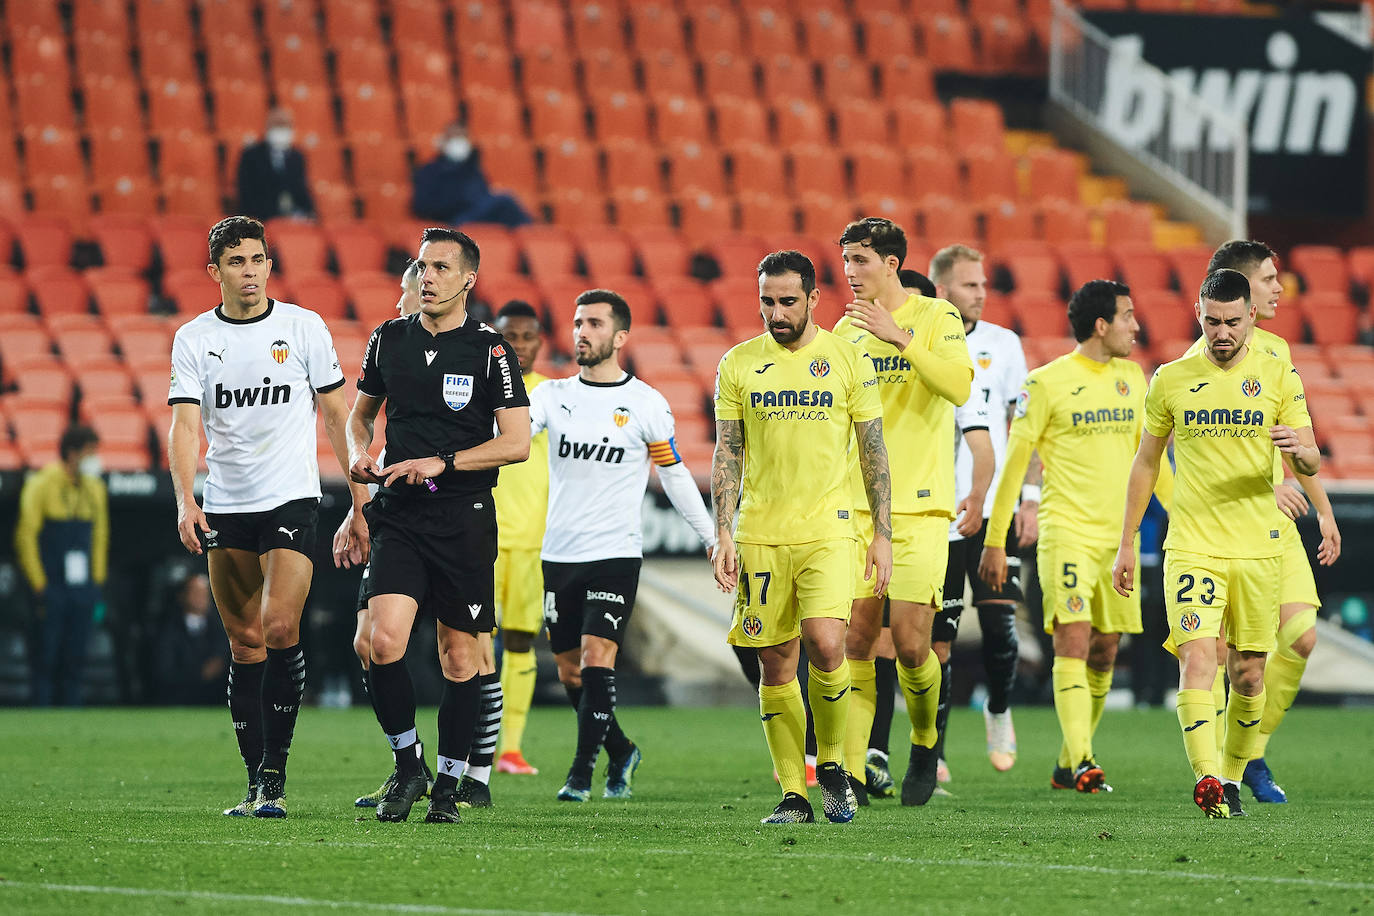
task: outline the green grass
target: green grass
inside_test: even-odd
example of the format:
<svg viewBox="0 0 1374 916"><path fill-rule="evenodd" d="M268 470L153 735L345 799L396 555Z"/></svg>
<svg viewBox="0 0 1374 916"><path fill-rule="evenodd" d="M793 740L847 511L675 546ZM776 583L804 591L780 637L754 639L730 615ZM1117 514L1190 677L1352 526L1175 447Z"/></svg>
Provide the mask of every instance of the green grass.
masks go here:
<svg viewBox="0 0 1374 916"><path fill-rule="evenodd" d="M1191 779L1173 711L1107 713L1095 744L1115 793L1088 797L1047 788L1059 732L1051 709L1017 710L1020 761L1009 774L996 774L983 757L981 716L957 709L949 740L954 795L911 810L887 800L861 810L854 824L763 828L758 821L778 800L757 716L749 709L637 709L624 710L622 722L646 751L633 802L594 801L581 807L553 801L572 749L574 721L567 710L535 710L525 752L543 770L537 777L495 777L495 809L465 813L462 826L411 823L382 825L350 804L384 777L390 761L369 711L306 710L291 759L288 821L228 819L218 813L241 797L241 773L224 710L5 711L0 717L0 768L6 787L0 830L0 911L8 913L206 913L364 911L455 913L978 912L1181 912L1221 904L1271 912L1301 907L1369 912L1374 894L1368 859L1374 837L1374 710L1298 709L1276 737L1268 758L1293 799L1286 807L1248 803L1244 820L1209 821L1191 804ZM422 717L422 734L434 735L432 711Z"/></svg>

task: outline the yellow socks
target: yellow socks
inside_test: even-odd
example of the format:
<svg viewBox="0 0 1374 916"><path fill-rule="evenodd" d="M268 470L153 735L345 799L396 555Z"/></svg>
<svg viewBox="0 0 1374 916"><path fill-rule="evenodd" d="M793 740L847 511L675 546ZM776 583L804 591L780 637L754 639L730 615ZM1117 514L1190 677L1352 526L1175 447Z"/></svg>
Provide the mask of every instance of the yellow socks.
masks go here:
<svg viewBox="0 0 1374 916"><path fill-rule="evenodd" d="M501 686L504 698L504 705L501 724L501 752L520 751L536 681L537 669L535 654L532 650L517 653L506 650L502 655Z"/></svg>
<svg viewBox="0 0 1374 916"><path fill-rule="evenodd" d="M1101 720L1106 700L1112 686L1114 671L1110 670L1102 672L1087 666L1086 671L1087 682L1091 700L1091 707L1089 741L1090 757L1092 753L1092 741Z"/></svg>
<svg viewBox="0 0 1374 916"><path fill-rule="evenodd" d="M805 796L807 792L805 768L805 738L806 716L799 682L795 678L785 684L776 686L760 685L759 692L762 723L772 760L784 793L792 792Z"/></svg>
<svg viewBox="0 0 1374 916"><path fill-rule="evenodd" d="M1222 754L1225 725L1224 719L1227 699L1226 679L1226 669L1224 665L1219 665L1212 689L1212 693L1214 705L1214 730L1217 756L1219 760Z"/></svg>
<svg viewBox="0 0 1374 916"><path fill-rule="evenodd" d="M898 660L896 667L897 678L903 693L912 727L910 738L912 744L933 749L938 736L936 718L938 710L941 675L941 667L938 659L933 652L929 652L924 662L916 668L908 668ZM871 731L871 718L868 727Z"/></svg>
<svg viewBox="0 0 1374 916"><path fill-rule="evenodd" d="M865 776L865 761L876 708L876 672L874 660L847 659L851 688L848 698L848 711L844 742L844 764L847 771L856 778L863 780ZM812 706L813 716L819 711L813 698ZM818 746L820 741L818 731Z"/></svg>
<svg viewBox="0 0 1374 916"><path fill-rule="evenodd" d="M1262 689L1257 696L1244 696L1235 690L1231 690L1226 712L1226 724L1223 754L1221 756L1221 778L1238 782L1242 779L1246 764L1255 756L1254 749L1260 733L1259 728L1266 702L1266 691Z"/></svg>
<svg viewBox="0 0 1374 916"><path fill-rule="evenodd" d="M1053 662L1052 675L1055 707L1063 736L1060 761L1062 765L1072 769L1084 760L1091 758L1092 702L1089 687L1085 659L1065 657L1056 657Z"/></svg>
<svg viewBox="0 0 1374 916"><path fill-rule="evenodd" d="M1269 656L1266 663L1264 682L1266 700L1253 757L1264 757L1269 739L1296 698L1308 661L1285 648Z"/></svg>
<svg viewBox="0 0 1374 916"><path fill-rule="evenodd" d="M1196 780L1206 775L1217 776L1218 772L1215 732L1216 722L1214 699L1211 691L1199 689L1181 689L1177 695L1177 712L1189 762L1193 769Z"/></svg>
<svg viewBox="0 0 1374 916"><path fill-rule="evenodd" d="M851 667L844 659L834 671L822 671L812 664L808 665L809 678L808 695L812 712L817 748L817 765L833 762L844 764L846 731L846 725L852 700L851 679Z"/></svg>

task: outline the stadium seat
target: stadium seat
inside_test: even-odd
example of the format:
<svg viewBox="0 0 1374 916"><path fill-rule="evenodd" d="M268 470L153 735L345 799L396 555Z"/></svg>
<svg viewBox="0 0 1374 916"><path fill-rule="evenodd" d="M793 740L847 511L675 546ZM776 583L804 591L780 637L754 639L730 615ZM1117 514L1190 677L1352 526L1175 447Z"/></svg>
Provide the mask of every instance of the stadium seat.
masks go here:
<svg viewBox="0 0 1374 916"><path fill-rule="evenodd" d="M75 371L82 412L88 417L110 410L128 409L137 410L134 382L127 367L117 362L107 363L103 367L80 368Z"/></svg>
<svg viewBox="0 0 1374 916"><path fill-rule="evenodd" d="M47 217L36 214L30 214L14 219L13 225L21 247L24 264L27 268L59 266L66 267L71 263L73 237L67 220L59 217Z"/></svg>
<svg viewBox="0 0 1374 916"><path fill-rule="evenodd" d="M902 188L905 184L905 164L897 152L884 145L862 145L849 144L853 194L862 197L866 195L889 193L895 188Z"/></svg>
<svg viewBox="0 0 1374 916"><path fill-rule="evenodd" d="M531 90L527 94L530 116L531 135L542 140L555 141L562 138L585 139L587 134L586 123L586 112L579 94L567 88L561 89L549 87Z"/></svg>
<svg viewBox="0 0 1374 916"><path fill-rule="evenodd" d="M533 224L519 227L514 232L514 240L523 253L525 261L536 281L546 278L571 276L577 273L579 264L576 239L561 227Z"/></svg>
<svg viewBox="0 0 1374 916"><path fill-rule="evenodd" d="M721 50L710 52L702 57L701 66L704 98L712 100L718 111L742 99L753 99L755 94L755 82L753 61L743 55Z"/></svg>
<svg viewBox="0 0 1374 916"><path fill-rule="evenodd" d="M745 144L769 145L772 141L768 112L758 100L751 98L728 97L716 99L712 111L716 139L722 146L733 147Z"/></svg>
<svg viewBox="0 0 1374 916"><path fill-rule="evenodd" d="M380 43L382 36L379 19L379 11L374 0L363 0L359 2L350 0L346 3L326 3L322 5L325 16L325 35L333 46L337 47L347 42L350 38L359 37Z"/></svg>
<svg viewBox="0 0 1374 916"><path fill-rule="evenodd" d="M399 137L401 133L396 96L388 83L363 81L355 82L349 81L342 84L339 89L339 96L342 106L342 123L345 133L355 141L363 134L379 134L387 138Z"/></svg>
<svg viewBox="0 0 1374 916"><path fill-rule="evenodd" d="M464 36L463 41L500 47L506 47L508 40L505 25L504 4L494 0L466 0L454 6L453 35Z"/></svg>
<svg viewBox="0 0 1374 916"><path fill-rule="evenodd" d="M733 188L736 194L753 193L775 195L787 193L787 186L784 158L775 148L761 143L750 142L730 147L729 152Z"/></svg>
<svg viewBox="0 0 1374 916"><path fill-rule="evenodd" d="M786 234L795 230L796 218L791 195L777 195L758 192L746 192L736 196L739 231L750 234L764 235Z"/></svg>
<svg viewBox="0 0 1374 916"><path fill-rule="evenodd" d="M978 70L972 30L969 22L962 14L933 13L922 14L917 21L925 57L929 60L934 70L973 73Z"/></svg>
<svg viewBox="0 0 1374 916"><path fill-rule="evenodd" d="M986 246L993 251L1004 248L1010 244L1035 239L1034 215L1031 209L1024 205L1019 206L1010 200L993 200L983 212L983 236Z"/></svg>
<svg viewBox="0 0 1374 916"><path fill-rule="evenodd" d="M138 88L131 77L108 76L102 77L86 76L82 90L84 127L88 132L116 127L142 132L143 127L143 114L138 95Z"/></svg>
<svg viewBox="0 0 1374 916"><path fill-rule="evenodd" d="M811 102L815 97L815 83L812 63L806 59L787 52L778 52L756 57L761 79L759 96L775 108L792 100ZM784 142L795 139L780 134L780 139Z"/></svg>
<svg viewBox="0 0 1374 916"><path fill-rule="evenodd" d="M690 193L696 191L704 191L711 194L722 195L726 192L724 169L719 153L714 145L703 148L701 143L692 140L678 143L669 149L664 157L667 167L669 190L675 194Z"/></svg>
<svg viewBox="0 0 1374 916"><path fill-rule="evenodd" d="M69 368L54 360L43 360L23 365L23 371L14 378L15 387L14 398L16 403L26 408L40 408L68 410L72 400L73 381Z"/></svg>
<svg viewBox="0 0 1374 916"><path fill-rule="evenodd" d="M686 11L692 36L692 44L698 59L705 60L708 54L722 51L733 54L741 54L744 50L743 29L738 14L731 4L720 2L693 4Z"/></svg>
<svg viewBox="0 0 1374 916"><path fill-rule="evenodd" d="M286 80L278 72L275 90L278 104L290 110L292 114L296 131L303 138L315 135L333 138L337 133L334 111L333 93L322 85L303 79Z"/></svg>
<svg viewBox="0 0 1374 916"><path fill-rule="evenodd" d="M592 0L584 0L569 4L568 16L572 31L572 46L584 52L589 49L604 49L613 50L618 54L623 54L626 47L626 36L620 12L613 4L606 4Z"/></svg>
<svg viewBox="0 0 1374 916"><path fill-rule="evenodd" d="M148 116L149 132L154 135L177 132L188 128L199 133L207 129L206 106L199 83L194 79L177 78L169 76L158 81L147 82Z"/></svg>
<svg viewBox="0 0 1374 916"><path fill-rule="evenodd" d="M613 191L642 188L657 192L662 185L662 167L657 148L644 141L625 138L606 144L604 150L607 176L614 176L611 183Z"/></svg>
<svg viewBox="0 0 1374 916"><path fill-rule="evenodd" d="M1059 265L1053 257L1047 254L1028 254L1006 254L1001 258L1012 278L1014 290L1019 293L1032 293L1045 294L1058 299L1061 282Z"/></svg>
<svg viewBox="0 0 1374 916"><path fill-rule="evenodd" d="M546 191L561 190L575 190L590 194L600 194L603 189L602 185L598 149L588 141L569 138L561 138L554 142L545 144L543 148L543 165L541 185Z"/></svg>
<svg viewBox="0 0 1374 916"><path fill-rule="evenodd" d="M1355 343L1358 337L1360 321L1359 309L1347 302L1343 294L1329 293L1313 293L1302 298L1300 305L1313 340L1320 345L1338 345Z"/></svg>
<svg viewBox="0 0 1374 916"><path fill-rule="evenodd" d="M846 14L829 8L812 8L801 15L802 46L806 54L814 60L822 61L841 57L857 60L861 59L854 24Z"/></svg>
<svg viewBox="0 0 1374 916"><path fill-rule="evenodd" d="M73 130L50 126L38 131L26 133L23 138L25 150L25 171L31 182L38 178L58 175L84 179L86 172L79 136Z"/></svg>
<svg viewBox="0 0 1374 916"><path fill-rule="evenodd" d="M153 397L165 397L167 386L167 365L172 339L173 328L164 320L164 326L132 325L127 322L116 322L112 324L112 335L124 361L134 373L136 385L144 400L148 399L149 393L143 386L145 372L158 380Z"/></svg>
<svg viewBox="0 0 1374 916"><path fill-rule="evenodd" d="M40 314L45 318L56 315L79 314L86 315L90 313L90 292L82 276L64 266L32 267L25 274Z"/></svg>
<svg viewBox="0 0 1374 916"><path fill-rule="evenodd" d="M1116 264L1108 250L1089 243L1064 243L1055 247L1064 269L1070 291L1077 289L1090 280L1104 279L1115 280L1117 276ZM1152 285L1141 285L1142 289L1157 290L1168 286ZM1142 306L1137 305L1138 312Z"/></svg>
<svg viewBox="0 0 1374 916"><path fill-rule="evenodd" d="M543 47L564 48L567 44L561 5L534 1L515 4L512 13L512 25L511 46L516 52L524 53ZM494 16L500 14L493 9ZM460 29L457 34L462 34Z"/></svg>
<svg viewBox="0 0 1374 916"><path fill-rule="evenodd" d="M345 319L347 315L347 298L343 288L337 279L328 274L316 273L292 274L291 281L293 299L295 303L318 313L329 323ZM396 299L400 294L399 284L397 284Z"/></svg>
<svg viewBox="0 0 1374 916"><path fill-rule="evenodd" d="M661 306L663 315L668 325L678 329L713 325L717 319L717 305L709 288L698 281L682 276L651 276L649 280Z"/></svg>
<svg viewBox="0 0 1374 916"><path fill-rule="evenodd" d="M685 55L686 51L684 22L672 3L662 2L638 2L627 5L628 16L633 46L641 56L653 54L664 50Z"/></svg>
<svg viewBox="0 0 1374 916"><path fill-rule="evenodd" d="M1023 337L1063 337L1069 332L1069 325L1063 300L1055 293L1034 290L1013 292L1007 299Z"/></svg>
<svg viewBox="0 0 1374 916"><path fill-rule="evenodd" d="M685 54L668 49L662 49L645 53L639 61L646 93L651 96L683 96L696 97L697 85L692 61Z"/></svg>
<svg viewBox="0 0 1374 916"><path fill-rule="evenodd" d="M723 279L756 282L756 269L759 262L769 251L760 236L745 233L733 234L722 232L702 246L702 251L714 261Z"/></svg>
<svg viewBox="0 0 1374 916"><path fill-rule="evenodd" d="M849 196L844 163L838 151L828 146L822 146L810 140L787 148L791 185L796 188L805 188L807 193L842 197Z"/></svg>
<svg viewBox="0 0 1374 916"><path fill-rule="evenodd" d="M1345 297L1349 289L1349 280L1344 253L1336 246L1300 245L1291 249L1287 265L1301 276L1304 293L1335 293Z"/></svg>
<svg viewBox="0 0 1374 916"><path fill-rule="evenodd" d="M955 98L949 105L950 126L953 137L961 150L989 149L997 153L1005 150L1005 128L1002 110L998 104L988 100L969 98Z"/></svg>
<svg viewBox="0 0 1374 916"><path fill-rule="evenodd" d="M588 97L622 92L637 93L637 83L631 60L618 51L607 48L582 49L581 67L582 77L582 85Z"/></svg>
<svg viewBox="0 0 1374 916"><path fill-rule="evenodd" d="M1177 294L1167 289L1133 289L1131 297L1137 319L1145 328L1151 343L1199 336L1198 323L1189 302ZM1173 355L1174 359L1181 356L1181 352Z"/></svg>
<svg viewBox="0 0 1374 916"><path fill-rule="evenodd" d="M1036 148L1029 153L1029 181L1028 188L1030 196L1037 201L1056 199L1075 204L1080 201L1079 180L1081 164L1079 159L1067 151L1055 148Z"/></svg>
<svg viewBox="0 0 1374 916"><path fill-rule="evenodd" d="M650 136L649 128L648 105L642 94L630 92L615 91L602 95L594 95L590 98L596 137L604 144L608 145L613 141L624 140L647 142ZM608 170L608 174L616 173Z"/></svg>
<svg viewBox="0 0 1374 916"><path fill-rule="evenodd" d="M1179 287L1186 296L1195 297L1202 280L1206 277L1207 267L1213 252L1212 247L1199 245L1174 248L1163 253L1169 262Z"/></svg>
<svg viewBox="0 0 1374 916"><path fill-rule="evenodd" d="M634 274L636 259L635 252L626 234L614 226L602 226L598 228L580 229L573 237L588 274L593 280L603 276Z"/></svg>
<svg viewBox="0 0 1374 916"><path fill-rule="evenodd" d="M1171 269L1167 258L1148 243L1127 243L1114 247L1111 252L1115 260L1118 272L1125 283L1132 288L1164 289L1172 287Z"/></svg>
<svg viewBox="0 0 1374 916"><path fill-rule="evenodd" d="M1103 206L1103 212L1105 223L1105 243L1112 247L1124 243L1150 243L1153 237L1153 216L1149 207L1143 204L1124 201L1116 201Z"/></svg>
<svg viewBox="0 0 1374 916"><path fill-rule="evenodd" d="M644 231L628 234L637 256L643 275L651 279L688 276L692 254L690 247L680 233L672 229L661 229L657 231Z"/></svg>
<svg viewBox="0 0 1374 916"><path fill-rule="evenodd" d="M37 468L57 458L59 440L68 423L68 405L55 406L36 404L26 400L8 406L9 419L15 433L15 444L29 467Z"/></svg>
<svg viewBox="0 0 1374 916"><path fill-rule="evenodd" d="M75 110L71 98L71 87L65 71L65 61L60 72L47 72L40 70L25 70L23 62L15 61L16 78L13 84L15 102L14 111L18 126L23 133L31 133L52 127L62 130L74 130L76 126ZM48 40L44 39L39 44L47 44Z"/></svg>
<svg viewBox="0 0 1374 916"><path fill-rule="evenodd" d="M866 7L855 11L863 38L864 54L871 60L878 61L886 59L910 59L916 56L915 36L908 17L887 10L873 10ZM892 91L898 85L884 81L882 88L886 91Z"/></svg>
<svg viewBox="0 0 1374 916"><path fill-rule="evenodd" d="M705 106L695 95L653 95L654 135L660 145L667 145L689 141L704 144L710 142L710 130Z"/></svg>
<svg viewBox="0 0 1374 916"><path fill-rule="evenodd" d="M945 245L958 243L978 247L978 235L974 212L968 205L945 194L939 193L922 196L916 203L916 224L920 227L919 234L923 238L940 239Z"/></svg>

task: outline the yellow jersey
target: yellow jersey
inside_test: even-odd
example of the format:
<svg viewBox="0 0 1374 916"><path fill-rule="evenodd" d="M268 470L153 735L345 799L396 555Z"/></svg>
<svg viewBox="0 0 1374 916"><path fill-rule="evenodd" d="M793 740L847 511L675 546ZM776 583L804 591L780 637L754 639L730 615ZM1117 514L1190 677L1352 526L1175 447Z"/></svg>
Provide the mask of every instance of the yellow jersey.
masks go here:
<svg viewBox="0 0 1374 916"><path fill-rule="evenodd" d="M1008 437L1028 443L1042 458L1044 477L1039 520L1042 541L1107 547L1119 541L1130 470L1143 428L1146 385L1142 368L1130 359L1113 358L1103 364L1074 350L1031 372L1018 398ZM992 515L1004 531L1014 509L1020 481L999 489Z"/></svg>
<svg viewBox="0 0 1374 916"><path fill-rule="evenodd" d="M814 339L794 352L780 345L767 333L732 347L722 358L717 373L715 408L716 420L740 420L743 428L744 458L741 499L735 541L773 546L799 544L825 539L854 537L847 480L848 450L854 423L880 418L883 410L872 365L859 348L821 328Z"/></svg>
<svg viewBox="0 0 1374 916"><path fill-rule="evenodd" d="M859 346L869 358L877 378L883 413L883 431L892 474L892 514L935 514L953 519L955 506L954 403L931 390L900 350L855 326L847 316L836 324L834 333ZM973 364L966 344L962 316L946 301L913 294L892 314L897 324L939 359L965 367L971 382ZM855 509L868 508L856 451L850 450L850 502Z"/></svg>
<svg viewBox="0 0 1374 916"><path fill-rule="evenodd" d="M1177 473L1169 531L1163 547L1223 558L1260 558L1280 555L1284 517L1275 504L1273 489L1274 446L1267 430L1276 423L1299 429L1311 426L1301 381L1292 364L1252 349L1224 370L1201 352L1165 364L1157 370L1146 397L1145 431L1163 439L1173 432Z"/></svg>
<svg viewBox="0 0 1374 916"><path fill-rule="evenodd" d="M1288 363L1292 363L1290 346L1282 337L1255 325L1252 330L1248 343L1255 351L1267 354ZM1275 449L1273 459L1273 482L1275 486L1284 482L1286 470L1279 452ZM1206 352L1206 337L1201 337L1186 351L1185 356L1190 356Z"/></svg>
<svg viewBox="0 0 1374 916"><path fill-rule="evenodd" d="M531 437L530 454L526 461L500 467L497 486L492 491L496 510L499 549L540 549L543 541L547 510L549 486L548 435L545 429ZM522 375L527 393L549 378L532 371Z"/></svg>

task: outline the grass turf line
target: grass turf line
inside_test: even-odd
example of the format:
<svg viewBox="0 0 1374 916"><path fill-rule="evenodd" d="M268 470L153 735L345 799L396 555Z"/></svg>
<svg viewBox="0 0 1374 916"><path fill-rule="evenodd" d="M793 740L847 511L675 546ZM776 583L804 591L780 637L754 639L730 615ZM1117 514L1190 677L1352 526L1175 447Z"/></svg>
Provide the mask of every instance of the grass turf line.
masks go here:
<svg viewBox="0 0 1374 916"><path fill-rule="evenodd" d="M1267 910L1314 905L1359 911L1374 906L1366 827L1374 813L1374 710L1298 709L1274 738L1269 759L1293 803L1259 806L1243 788L1247 819L1208 822L1190 801L1191 782L1173 710L1109 712L1094 744L1115 793L1090 797L1047 788L1060 733L1050 708L1016 710L1020 757L1013 771L998 775L984 759L981 715L956 709L947 743L955 795L914 810L883 800L861 811L853 824L762 828L757 822L779 799L755 712L737 709L626 709L621 720L646 753L632 802L601 800L601 772L586 806L553 801L573 749L575 722L569 710L535 709L527 734L525 753L542 771L535 777L494 776L492 810L465 811L463 825L425 825L419 805L408 824L380 824L350 801L375 787L389 768L389 755L368 710L307 710L301 718L289 767L287 821L223 818L218 811L241 798L241 769L224 710L8 711L0 720L0 768L12 789L0 827L0 909L17 913L243 912L245 905L293 912L366 912L390 905L427 913L795 912L797 907L884 912L919 909L1020 912L1164 912L1220 902ZM894 728L894 776L903 770L905 732L900 717ZM425 710L419 721L433 748L433 713Z"/></svg>

